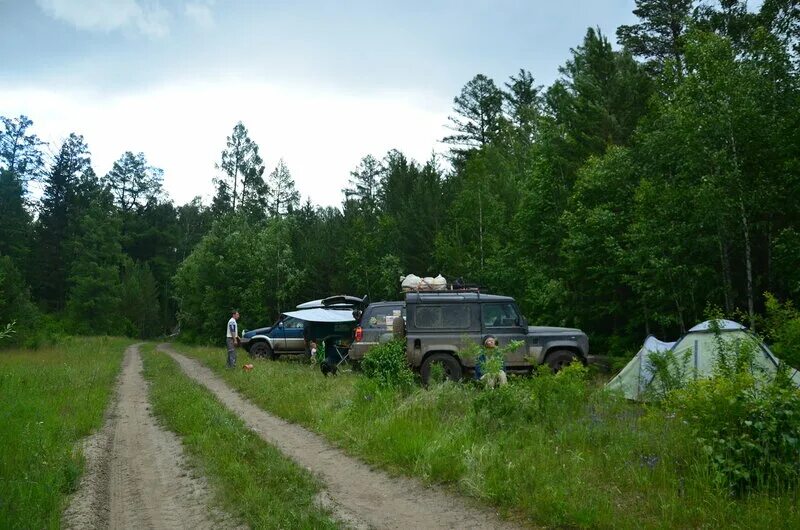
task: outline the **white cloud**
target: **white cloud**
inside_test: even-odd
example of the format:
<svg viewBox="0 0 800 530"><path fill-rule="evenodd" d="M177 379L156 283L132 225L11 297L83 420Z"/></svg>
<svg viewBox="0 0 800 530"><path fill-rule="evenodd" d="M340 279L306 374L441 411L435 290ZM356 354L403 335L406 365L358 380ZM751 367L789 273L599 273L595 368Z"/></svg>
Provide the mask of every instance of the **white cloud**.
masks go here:
<svg viewBox="0 0 800 530"><path fill-rule="evenodd" d="M124 151L144 151L150 163L165 170L165 188L178 204L200 194L208 201L213 193L214 166L235 123L242 120L260 147L269 172L283 156L301 193L321 205L338 205L342 200L341 189L347 185L350 172L365 154L382 156L393 147L420 161L428 160L433 149L443 150L438 141L449 132L443 128L449 108L430 109L429 101L416 94L399 93L360 97L337 93L264 83L249 83L232 79L212 84L168 85L147 92L101 98L89 93L66 93L34 88L0 89L0 115L27 114L34 122L34 131L46 140L57 144L73 131L84 135L91 150L96 172L103 176Z"/></svg>
<svg viewBox="0 0 800 530"><path fill-rule="evenodd" d="M213 3L189 2L185 6L185 15L197 26L202 29L209 29L213 28L215 24L213 14L211 10Z"/></svg>
<svg viewBox="0 0 800 530"><path fill-rule="evenodd" d="M41 9L51 17L70 23L78 29L94 31L103 31L107 32L122 29L133 28L150 37L162 37L168 33L168 12L157 2L146 2L138 0L35 0Z"/></svg>

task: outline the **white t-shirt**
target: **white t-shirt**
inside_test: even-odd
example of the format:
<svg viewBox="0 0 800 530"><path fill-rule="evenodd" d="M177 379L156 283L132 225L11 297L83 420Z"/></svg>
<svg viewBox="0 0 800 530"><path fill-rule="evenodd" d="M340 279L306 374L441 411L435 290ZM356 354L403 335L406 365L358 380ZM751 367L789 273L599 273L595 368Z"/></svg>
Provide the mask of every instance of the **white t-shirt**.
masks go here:
<svg viewBox="0 0 800 530"><path fill-rule="evenodd" d="M233 338L238 336L238 328L236 319L231 318L228 322L226 333L226 338Z"/></svg>

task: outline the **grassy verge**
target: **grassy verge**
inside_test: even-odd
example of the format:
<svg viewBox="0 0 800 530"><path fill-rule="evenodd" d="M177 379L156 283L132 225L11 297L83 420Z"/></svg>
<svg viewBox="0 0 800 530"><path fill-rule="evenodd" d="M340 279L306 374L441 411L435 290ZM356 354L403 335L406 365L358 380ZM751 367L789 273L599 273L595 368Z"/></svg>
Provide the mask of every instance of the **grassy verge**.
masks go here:
<svg viewBox="0 0 800 530"><path fill-rule="evenodd" d="M101 425L104 411L109 402L124 350L131 340L99 337L95 338L65 338L59 344L35 350L13 349L0 351L0 476L0 525L4 528L58 528L66 496L76 488L83 464L82 456L74 450L76 443Z"/></svg>
<svg viewBox="0 0 800 530"><path fill-rule="evenodd" d="M437 386L428 391L417 389L408 394L379 389L357 374L343 374L335 378L323 378L318 370L298 362L258 361L253 372L224 371L224 350L181 346L177 349L199 359L262 408L317 431L352 454L391 471L449 485L536 524L593 528L730 527L800 527L800 503L795 492L782 495L754 495L736 500L714 486L702 472L683 426L656 413L615 399L588 384L573 384L553 377L517 379L502 390L490 393L470 384Z"/></svg>
<svg viewBox="0 0 800 530"><path fill-rule="evenodd" d="M154 412L169 429L181 436L185 448L194 465L198 466L209 481L218 503L226 511L245 521L251 528L337 528L327 514L314 507L314 498L320 487L309 473L296 465L248 429L243 422L216 400L211 393L185 376L175 362L164 354L154 352L152 344L143 348L145 378L150 382L150 398Z"/></svg>

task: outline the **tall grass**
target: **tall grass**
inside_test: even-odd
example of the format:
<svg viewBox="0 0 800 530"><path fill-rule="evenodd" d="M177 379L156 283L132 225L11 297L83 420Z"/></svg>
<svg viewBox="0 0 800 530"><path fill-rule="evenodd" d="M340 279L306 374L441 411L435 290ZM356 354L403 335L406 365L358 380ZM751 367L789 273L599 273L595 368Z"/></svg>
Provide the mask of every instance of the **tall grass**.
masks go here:
<svg viewBox="0 0 800 530"><path fill-rule="evenodd" d="M337 528L336 524L327 514L314 505L314 499L320 487L310 473L295 464L276 449L251 432L241 420L219 403L211 393L184 375L172 359L161 353L153 353L153 346L144 347L144 373L150 384L149 392L154 412L169 429L181 436L184 447L195 465L199 467L212 485L218 504L228 512L237 516L253 528Z"/></svg>
<svg viewBox="0 0 800 530"><path fill-rule="evenodd" d="M123 339L99 337L64 339L58 344L36 350L0 350L0 528L58 528L66 496L76 488L83 465L82 454L74 449L79 440L101 425L104 411L109 402L124 350L131 341Z"/></svg>
<svg viewBox="0 0 800 530"><path fill-rule="evenodd" d="M224 371L224 350L178 346L226 378L229 383L264 409L317 431L351 453L388 470L447 485L482 500L533 524L589 528L732 527L800 527L798 500L795 494L774 495L754 494L735 500L709 476L685 425L657 409L630 404L585 381L584 374L567 371L563 375L513 379L508 386L491 391L472 384L441 384L407 393L384 388L354 373L324 379L317 369L297 362L258 361L253 372Z"/></svg>

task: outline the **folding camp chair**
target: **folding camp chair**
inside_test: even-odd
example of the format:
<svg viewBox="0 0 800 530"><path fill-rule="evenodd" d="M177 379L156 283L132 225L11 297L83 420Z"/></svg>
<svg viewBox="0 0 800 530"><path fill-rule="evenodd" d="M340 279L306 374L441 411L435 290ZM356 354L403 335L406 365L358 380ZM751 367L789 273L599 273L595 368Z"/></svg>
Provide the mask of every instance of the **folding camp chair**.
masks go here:
<svg viewBox="0 0 800 530"><path fill-rule="evenodd" d="M336 364L337 368L342 364L347 362L349 358L349 348L338 345L334 341L333 346L334 351L338 357L338 360L336 360Z"/></svg>
<svg viewBox="0 0 800 530"><path fill-rule="evenodd" d="M349 359L349 348L337 344L337 341L342 338L339 336L333 335L325 338L323 341L325 348L326 359L324 365L320 367L324 374L330 373L335 374L339 367Z"/></svg>

